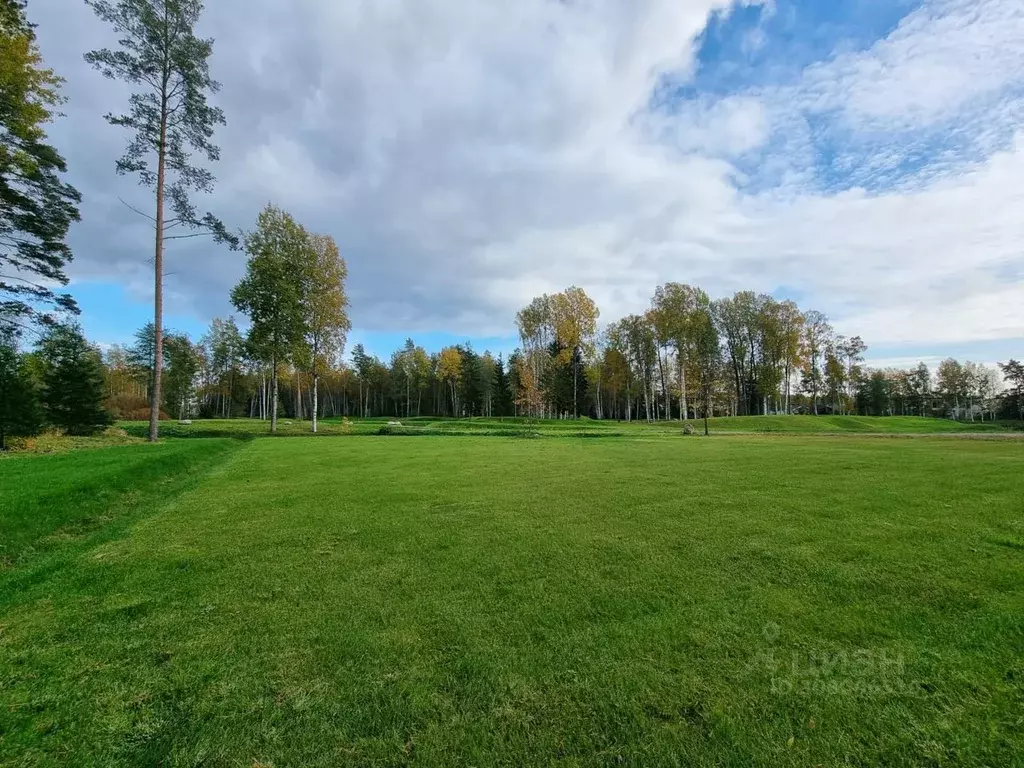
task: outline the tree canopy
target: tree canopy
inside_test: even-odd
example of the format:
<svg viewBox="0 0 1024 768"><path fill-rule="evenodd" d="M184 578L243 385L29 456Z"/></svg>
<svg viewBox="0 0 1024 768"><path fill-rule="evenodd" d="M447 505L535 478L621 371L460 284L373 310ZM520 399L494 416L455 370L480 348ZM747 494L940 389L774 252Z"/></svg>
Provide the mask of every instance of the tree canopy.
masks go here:
<svg viewBox="0 0 1024 768"><path fill-rule="evenodd" d="M65 240L71 224L79 219L80 194L62 178L67 169L64 158L47 141L45 128L63 101L59 91L63 80L43 64L31 26L27 23L22 0L0 0L0 325L23 327L37 320L49 325L57 320L51 311L77 313L77 306L69 294L55 292L53 285L67 285L66 267L73 255Z"/></svg>

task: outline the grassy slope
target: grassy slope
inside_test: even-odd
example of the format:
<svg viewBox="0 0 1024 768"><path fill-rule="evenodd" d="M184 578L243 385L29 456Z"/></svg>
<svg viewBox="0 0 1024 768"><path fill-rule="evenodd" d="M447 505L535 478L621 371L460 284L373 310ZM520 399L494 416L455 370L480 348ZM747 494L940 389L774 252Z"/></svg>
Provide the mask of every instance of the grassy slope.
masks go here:
<svg viewBox="0 0 1024 768"><path fill-rule="evenodd" d="M5 501L0 508L0 569L26 561L67 541L74 541L102 528L116 519L163 503L187 480L237 447L232 441L213 440L116 447L95 451L77 451L41 456L7 456L0 463L0 497Z"/></svg>
<svg viewBox="0 0 1024 768"><path fill-rule="evenodd" d="M1013 423L997 422L959 422L946 419L924 418L909 416L877 417L853 416L824 416L794 415L787 416L722 417L710 420L711 428L717 431L727 431L807 434L824 433L927 434L971 433L1003 432L1013 428Z"/></svg>
<svg viewBox="0 0 1024 768"><path fill-rule="evenodd" d="M7 594L0 638L0 765L56 765L74 755L77 764L250 766L631 764L636 765L1009 765L1022 753L1024 552L1024 444L1014 442L891 441L819 438L651 441L511 441L473 440L298 440L250 442L161 513L147 517L127 535L91 549L38 583Z"/></svg>
<svg viewBox="0 0 1024 768"><path fill-rule="evenodd" d="M710 431L717 433L845 434L931 434L1007 432L1024 425L1004 422L966 423L940 419L909 417L805 416L757 416L753 417L723 417L710 420ZM420 418L398 419L407 428L433 433L495 435L521 433L533 433L545 436L588 436L681 435L682 427L679 421L653 423L582 420L539 420L519 418L491 419L483 418L461 419ZM251 419L198 420L189 425L168 422L162 426L162 434L174 437L257 437L269 434L269 422ZM349 420L330 419L319 422L320 435L373 435L391 419L387 418ZM285 436L304 436L310 433L310 422L281 420L278 433ZM148 433L148 422L124 422L120 425L131 435L142 437ZM695 429L702 431L704 422L692 422Z"/></svg>

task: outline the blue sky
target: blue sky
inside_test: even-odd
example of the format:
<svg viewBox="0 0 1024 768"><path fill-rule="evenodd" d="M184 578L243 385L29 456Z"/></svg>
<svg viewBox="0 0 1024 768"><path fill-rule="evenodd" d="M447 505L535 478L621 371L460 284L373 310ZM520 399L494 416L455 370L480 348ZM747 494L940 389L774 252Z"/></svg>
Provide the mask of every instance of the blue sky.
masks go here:
<svg viewBox="0 0 1024 768"><path fill-rule="evenodd" d="M864 336L878 364L956 356L990 362L1024 354L1024 133L1024 5L1015 0L786 0L726 4L718 0L599 0L585 4L533 0L465 5L445 0L340 7L328 0L303 0L290 15L270 0L226 0L208 9L204 31L217 39L213 69L225 87L219 99L227 114L217 192L201 202L237 228L249 227L266 201L284 206L312 229L334 235L349 263L354 342L385 358L409 336L430 349L468 340L477 349L507 352L515 346L514 311L540 293L580 284L596 298L605 322L645 308L656 284L671 280L698 283L716 297L747 287L823 310L840 332ZM128 93L84 66L81 51L110 42L88 11L57 0L36 0L31 9L47 61L67 78L68 113L52 133L85 197L83 220L71 236L76 255L72 285L88 335L104 344L125 342L150 315L149 232L118 200L146 206L145 192L112 171L125 137L98 117L123 105ZM245 267L243 255L187 240L168 252L167 326L199 336L213 316L231 313L226 295Z"/></svg>

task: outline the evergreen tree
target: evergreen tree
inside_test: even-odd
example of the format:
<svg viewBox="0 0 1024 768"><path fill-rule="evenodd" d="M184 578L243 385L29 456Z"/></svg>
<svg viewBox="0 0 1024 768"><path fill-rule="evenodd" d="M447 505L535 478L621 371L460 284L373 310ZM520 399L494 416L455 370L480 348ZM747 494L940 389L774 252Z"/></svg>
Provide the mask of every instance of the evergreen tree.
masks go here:
<svg viewBox="0 0 1024 768"><path fill-rule="evenodd" d="M134 334L135 343L126 349L126 362L135 377L140 381L144 382L148 393L152 385L154 360L155 356L155 327L153 322L148 322Z"/></svg>
<svg viewBox="0 0 1024 768"><path fill-rule="evenodd" d="M201 0L85 0L101 20L108 23L118 36L118 48L92 51L84 59L106 76L138 87L130 98L128 113L105 117L111 124L128 129L133 135L116 167L119 174L138 174L141 183L155 190L155 215L142 214L153 222L155 239L154 278L154 349L149 440L154 443L158 437L163 359L163 263L165 242L195 234L166 234L178 226L203 230L236 248L239 240L228 232L221 221L209 213L201 218L190 199L190 191L211 192L215 179L208 166L219 159L219 148L211 142L215 128L226 123L222 110L208 103L208 96L217 93L221 85L210 76L209 63L214 41L197 37L194 32L204 9ZM206 162L195 163L191 153L198 152ZM173 216L166 217L167 203Z"/></svg>
<svg viewBox="0 0 1024 768"><path fill-rule="evenodd" d="M506 371L505 364L500 354L494 366L494 416L510 416L513 412L513 399L509 376Z"/></svg>
<svg viewBox="0 0 1024 768"><path fill-rule="evenodd" d="M0 338L0 452L7 449L6 440L7 436L31 436L39 433L43 423L37 388L16 348L16 338L10 334Z"/></svg>
<svg viewBox="0 0 1024 768"><path fill-rule="evenodd" d="M456 348L461 358L461 373L460 377L461 389L459 400L463 407L464 415L468 416L483 415L484 392L483 369L480 356L478 356L467 343L466 347L458 344Z"/></svg>
<svg viewBox="0 0 1024 768"><path fill-rule="evenodd" d="M42 361L43 373L42 400L48 422L72 435L90 435L103 430L112 422L111 415L103 408L104 388L100 353L90 346L77 328L57 325L39 342L39 355Z"/></svg>
<svg viewBox="0 0 1024 768"><path fill-rule="evenodd" d="M566 355L567 350L556 340L550 344L548 350L549 360L541 380L541 385L547 399L553 410L553 416L574 415L576 404L575 387L580 383L578 378L574 379L576 358L572 350L567 351L573 354ZM585 378L582 382L585 388Z"/></svg>

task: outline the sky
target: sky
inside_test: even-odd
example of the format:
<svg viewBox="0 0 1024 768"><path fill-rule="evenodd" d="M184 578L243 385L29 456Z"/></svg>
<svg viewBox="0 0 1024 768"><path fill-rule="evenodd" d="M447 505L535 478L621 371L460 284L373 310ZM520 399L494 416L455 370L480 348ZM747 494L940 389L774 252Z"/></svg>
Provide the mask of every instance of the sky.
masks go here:
<svg viewBox="0 0 1024 768"><path fill-rule="evenodd" d="M539 294L581 285L598 303L603 323L647 308L655 286L672 280L700 285L715 298L748 288L823 311L840 333L864 337L870 363L907 365L952 356L988 362L1024 356L1024 4L1018 0L487 0L470 3L453 0L218 0L209 3L198 32L216 40L211 69L224 88L214 99L229 121L215 136L222 149L216 191L195 201L234 229L250 229L268 201L286 209L310 229L334 235L348 264L354 342L385 358L409 336L429 349L467 340L478 350L507 351L515 347L515 312ZM88 337L101 344L125 343L152 313L151 225L120 202L151 208L151 194L113 169L127 136L102 117L125 109L130 90L90 69L81 54L115 40L81 0L33 0L29 9L46 62L66 78L64 115L49 133L69 162L69 179L83 193L82 220L69 235L75 258L69 273ZM230 315L229 291L245 271L245 256L200 238L170 243L166 257L166 325L198 338L213 317Z"/></svg>

